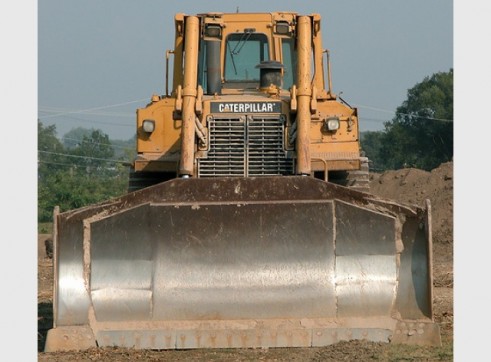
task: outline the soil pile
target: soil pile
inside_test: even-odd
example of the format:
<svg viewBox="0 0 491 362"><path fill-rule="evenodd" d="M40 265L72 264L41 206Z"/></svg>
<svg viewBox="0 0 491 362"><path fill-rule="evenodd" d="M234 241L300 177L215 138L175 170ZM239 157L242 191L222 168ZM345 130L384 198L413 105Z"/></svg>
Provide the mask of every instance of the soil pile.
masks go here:
<svg viewBox="0 0 491 362"><path fill-rule="evenodd" d="M399 202L413 204L420 206L424 206L426 198L431 202L433 226L433 241L436 243L453 243L453 162L447 162L434 169L430 172L413 168L409 168L393 171L388 171L381 174L374 173L370 175L370 192L381 197L392 199Z"/></svg>

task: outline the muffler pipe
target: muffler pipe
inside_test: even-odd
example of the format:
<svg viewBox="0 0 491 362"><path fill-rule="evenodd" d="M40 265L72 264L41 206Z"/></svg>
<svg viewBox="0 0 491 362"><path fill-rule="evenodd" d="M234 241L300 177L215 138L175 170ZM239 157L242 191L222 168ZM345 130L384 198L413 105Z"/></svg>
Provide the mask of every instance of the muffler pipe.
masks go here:
<svg viewBox="0 0 491 362"><path fill-rule="evenodd" d="M221 81L221 69L220 56L221 40L206 40L206 50L207 72L207 94L220 94L222 86Z"/></svg>

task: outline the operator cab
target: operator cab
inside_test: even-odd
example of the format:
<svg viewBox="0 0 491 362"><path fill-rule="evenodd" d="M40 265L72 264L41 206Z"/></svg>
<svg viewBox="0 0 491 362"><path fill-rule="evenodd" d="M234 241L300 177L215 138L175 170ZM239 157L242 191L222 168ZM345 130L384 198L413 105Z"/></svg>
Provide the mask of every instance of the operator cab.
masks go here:
<svg viewBox="0 0 491 362"><path fill-rule="evenodd" d="M296 53L294 37L282 38L274 44L281 44L281 49L276 50L277 54L281 52L282 63L273 59L270 39L266 34L258 32L253 28L246 28L241 32L226 34L222 45L222 31L214 32L215 37L205 36L200 42L200 57L198 67L198 82L207 94L220 94L222 89L257 89L263 87L264 75L274 75L268 79L275 79L279 70L281 82L274 84L287 91L295 82ZM223 71L221 68L223 63Z"/></svg>

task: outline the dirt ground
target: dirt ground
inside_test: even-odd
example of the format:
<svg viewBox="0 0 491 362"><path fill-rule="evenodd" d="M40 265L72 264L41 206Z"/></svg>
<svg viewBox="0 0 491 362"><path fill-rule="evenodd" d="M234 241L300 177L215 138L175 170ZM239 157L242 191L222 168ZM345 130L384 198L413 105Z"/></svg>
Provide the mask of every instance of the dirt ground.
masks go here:
<svg viewBox="0 0 491 362"><path fill-rule="evenodd" d="M46 335L53 323L52 310L53 272L52 261L46 254L44 242L51 235L39 234L38 242L38 361L132 361L136 360L149 361L279 361L335 361L372 360L395 361L405 360L430 361L453 361L453 191L453 163L448 162L430 172L410 168L378 174L371 174L371 192L377 195L408 203L423 205L426 198L431 201L433 220L434 262L434 301L435 321L440 325L442 337L442 347L430 347L399 345L361 341L341 342L331 346L316 348L227 349L189 350L166 350L154 351L119 348L96 348L79 352L65 352L47 353L43 352Z"/></svg>

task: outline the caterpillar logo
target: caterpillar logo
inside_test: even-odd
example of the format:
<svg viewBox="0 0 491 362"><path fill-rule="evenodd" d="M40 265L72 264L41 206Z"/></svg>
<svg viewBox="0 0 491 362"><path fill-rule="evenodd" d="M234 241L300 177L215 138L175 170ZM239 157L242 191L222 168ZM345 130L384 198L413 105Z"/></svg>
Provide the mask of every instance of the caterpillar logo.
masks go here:
<svg viewBox="0 0 491 362"><path fill-rule="evenodd" d="M281 113L281 102L211 102L211 112L214 113Z"/></svg>

